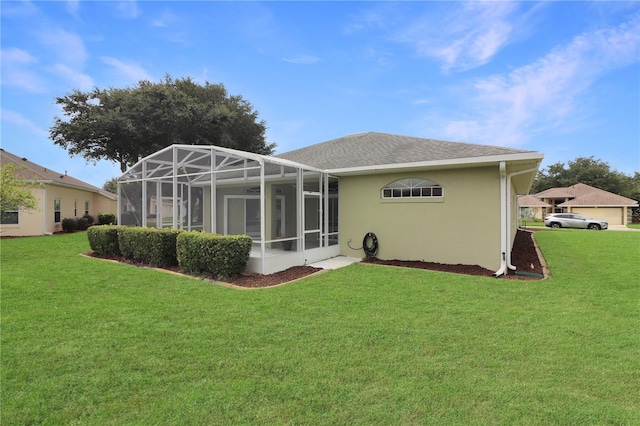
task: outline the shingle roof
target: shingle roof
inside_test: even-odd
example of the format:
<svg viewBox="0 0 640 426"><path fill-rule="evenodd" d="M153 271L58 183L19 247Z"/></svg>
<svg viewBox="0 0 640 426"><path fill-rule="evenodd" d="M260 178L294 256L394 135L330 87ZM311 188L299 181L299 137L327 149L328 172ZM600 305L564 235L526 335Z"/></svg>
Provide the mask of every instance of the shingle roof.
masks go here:
<svg viewBox="0 0 640 426"><path fill-rule="evenodd" d="M92 192L96 192L106 197L114 200L117 199L116 195L102 189L70 176L65 173L63 174L34 163L23 157L19 157L0 148L0 165L11 164L18 166L17 174L22 178L26 180L37 180L41 182L74 187Z"/></svg>
<svg viewBox="0 0 640 426"><path fill-rule="evenodd" d="M422 162L448 160L512 154L531 153L536 152L503 147L444 141L422 138L373 132L367 132L350 135L281 154L276 157L283 158L327 170Z"/></svg>
<svg viewBox="0 0 640 426"><path fill-rule="evenodd" d="M541 198L545 198L549 199L554 198L561 198L561 199L574 197L573 191L572 193L569 188L551 188L546 190L539 193L535 194L536 197Z"/></svg>
<svg viewBox="0 0 640 426"><path fill-rule="evenodd" d="M534 195L537 198L543 199L547 198L571 198L569 200L557 205L561 207L570 206L630 206L628 207L638 206L638 202L634 200L597 188L585 184L579 183L566 188L553 188ZM560 193L565 195L559 197Z"/></svg>
<svg viewBox="0 0 640 426"><path fill-rule="evenodd" d="M551 205L547 203L542 200L531 195L528 195L524 196L518 197L517 202L518 200L518 205L522 207L551 207Z"/></svg>

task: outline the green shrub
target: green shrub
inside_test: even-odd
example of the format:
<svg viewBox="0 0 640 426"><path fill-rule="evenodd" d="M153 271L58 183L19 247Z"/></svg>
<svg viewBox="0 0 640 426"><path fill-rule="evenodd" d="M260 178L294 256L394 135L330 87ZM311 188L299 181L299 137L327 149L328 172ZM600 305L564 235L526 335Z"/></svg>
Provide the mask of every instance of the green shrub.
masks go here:
<svg viewBox="0 0 640 426"><path fill-rule="evenodd" d="M98 225L112 225L116 224L116 215L113 213L99 213L98 216Z"/></svg>
<svg viewBox="0 0 640 426"><path fill-rule="evenodd" d="M114 225L100 225L90 227L87 232L90 248L94 251L99 254L110 256L120 256L121 254L119 247L118 236L118 229L121 227Z"/></svg>
<svg viewBox="0 0 640 426"><path fill-rule="evenodd" d="M176 238L184 231L178 230L120 226L118 229L118 238L119 248L122 256L140 262L154 266L172 266L178 264L176 253Z"/></svg>
<svg viewBox="0 0 640 426"><path fill-rule="evenodd" d="M81 217L76 219L77 229L82 231L87 230L89 226L89 222L88 221L85 217Z"/></svg>
<svg viewBox="0 0 640 426"><path fill-rule="evenodd" d="M95 220L96 219L92 216L88 214L87 214L82 217L87 221L88 226L92 226L94 224Z"/></svg>
<svg viewBox="0 0 640 426"><path fill-rule="evenodd" d="M64 218L62 221L62 230L66 232L72 232L78 230L78 224L77 219L73 218Z"/></svg>
<svg viewBox="0 0 640 426"><path fill-rule="evenodd" d="M220 277L232 277L241 273L248 263L252 242L251 238L245 235L223 235L195 232L184 232L177 237L177 255L178 263L185 272L195 274L210 273Z"/></svg>

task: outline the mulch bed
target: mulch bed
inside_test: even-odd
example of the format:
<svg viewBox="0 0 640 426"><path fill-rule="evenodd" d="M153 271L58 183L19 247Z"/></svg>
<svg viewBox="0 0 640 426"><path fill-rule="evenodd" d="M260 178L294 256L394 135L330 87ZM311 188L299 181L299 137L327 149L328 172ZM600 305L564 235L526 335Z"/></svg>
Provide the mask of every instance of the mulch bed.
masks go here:
<svg viewBox="0 0 640 426"><path fill-rule="evenodd" d="M211 280L224 282L236 286L246 288L257 288L270 287L289 282L321 271L321 269L309 266L296 266L280 272L268 275L249 273L243 273L235 278L221 280L214 276L202 277ZM517 271L523 271L543 275L543 267L536 250L532 232L518 230L512 251L512 264L517 267ZM453 265L430 262L391 260L381 260L374 257L361 261L365 263L431 270L471 275L491 277L494 272L476 265ZM149 265L137 263L126 259L101 256L93 252L84 255L99 258L105 258L144 267ZM542 277L525 276L515 275L511 270L508 275L501 277L506 279L535 280ZM173 267L161 268L177 273L183 273L178 265Z"/></svg>
<svg viewBox="0 0 640 426"><path fill-rule="evenodd" d="M541 279L544 274L543 267L536 250L532 232L518 230L516 236L512 250L512 257L511 262L518 272L534 273L541 276L531 276L517 275L512 271L500 278L506 279L531 280ZM383 260L375 258L369 258L362 261L364 263L393 266L431 270L453 273L491 277L495 271L491 271L477 265L447 264L419 261Z"/></svg>
<svg viewBox="0 0 640 426"><path fill-rule="evenodd" d="M232 278L220 278L213 275L200 276L198 277L212 281L226 283L235 286L247 288L254 288L271 287L296 280L313 274L323 269L309 266L296 266L283 271L268 275L264 275L255 273L244 272L237 276ZM140 267L151 267L147 264L116 256L105 256L92 251L92 252L83 253L85 256L102 259L110 260ZM183 272L180 266L157 267L157 268L179 274L190 275Z"/></svg>

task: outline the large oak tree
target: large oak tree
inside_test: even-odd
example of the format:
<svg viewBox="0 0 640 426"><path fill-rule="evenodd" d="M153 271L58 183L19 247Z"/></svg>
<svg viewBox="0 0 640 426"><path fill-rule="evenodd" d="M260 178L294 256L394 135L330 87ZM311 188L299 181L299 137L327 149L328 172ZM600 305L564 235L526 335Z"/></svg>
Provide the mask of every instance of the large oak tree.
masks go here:
<svg viewBox="0 0 640 426"><path fill-rule="evenodd" d="M190 78L173 79L168 75L159 84L141 80L134 88L122 88L94 89L88 93L76 89L66 96L56 98L56 103L62 106L64 118L55 117L54 124L50 129L50 135L55 144L67 149L71 156L79 155L90 161L105 159L119 163L123 172L143 157L172 144L215 145L268 155L273 152L275 145L265 143L266 123L259 119L251 104L238 95L229 95L223 84L198 84Z"/></svg>

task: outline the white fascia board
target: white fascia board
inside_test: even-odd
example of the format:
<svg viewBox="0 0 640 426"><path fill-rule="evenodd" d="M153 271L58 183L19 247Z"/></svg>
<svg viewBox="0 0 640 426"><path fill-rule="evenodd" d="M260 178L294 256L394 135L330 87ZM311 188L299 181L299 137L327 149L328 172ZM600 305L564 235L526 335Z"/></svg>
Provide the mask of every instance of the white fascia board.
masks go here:
<svg viewBox="0 0 640 426"><path fill-rule="evenodd" d="M541 153L531 152L526 153L510 154L491 156L461 158L442 160L405 163L376 165L337 169L328 169L327 172L338 176L343 175L350 175L380 173L387 173L411 169L448 168L488 165L497 165L502 161L508 162L521 161L536 161L541 162L544 157Z"/></svg>

